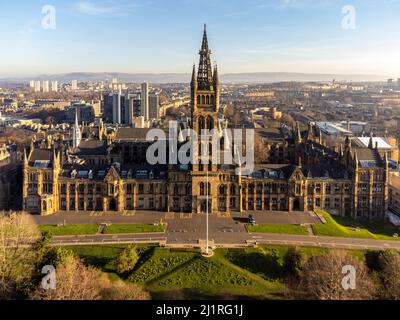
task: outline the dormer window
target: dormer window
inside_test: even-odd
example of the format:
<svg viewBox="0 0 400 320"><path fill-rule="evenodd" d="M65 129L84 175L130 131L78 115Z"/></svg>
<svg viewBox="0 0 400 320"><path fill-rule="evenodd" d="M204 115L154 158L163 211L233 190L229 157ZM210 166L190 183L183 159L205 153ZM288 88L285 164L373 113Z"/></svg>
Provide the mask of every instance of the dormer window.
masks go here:
<svg viewBox="0 0 400 320"><path fill-rule="evenodd" d="M74 179L75 179L77 175L77 171L75 170L76 169L72 170L71 174L71 178Z"/></svg>

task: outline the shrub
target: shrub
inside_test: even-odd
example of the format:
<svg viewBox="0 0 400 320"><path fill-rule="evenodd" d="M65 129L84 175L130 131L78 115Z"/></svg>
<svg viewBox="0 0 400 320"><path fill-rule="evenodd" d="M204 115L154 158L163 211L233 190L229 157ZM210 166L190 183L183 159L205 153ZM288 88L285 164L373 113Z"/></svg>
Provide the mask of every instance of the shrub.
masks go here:
<svg viewBox="0 0 400 320"><path fill-rule="evenodd" d="M120 254L117 259L116 266L117 273L122 274L133 271L133 270L139 259L139 257L136 251L136 247L134 245L130 245L125 249Z"/></svg>
<svg viewBox="0 0 400 320"><path fill-rule="evenodd" d="M303 252L299 248L295 247L290 247L284 256L284 261L283 265L285 272L289 273L291 275L295 276L299 275L300 272L305 262L305 256Z"/></svg>

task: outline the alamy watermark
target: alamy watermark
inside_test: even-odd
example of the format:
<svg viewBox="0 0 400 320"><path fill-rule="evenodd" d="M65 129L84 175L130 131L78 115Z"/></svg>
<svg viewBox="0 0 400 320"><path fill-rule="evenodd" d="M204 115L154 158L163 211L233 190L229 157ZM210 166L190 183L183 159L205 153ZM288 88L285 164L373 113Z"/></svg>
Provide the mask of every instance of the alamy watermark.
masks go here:
<svg viewBox="0 0 400 320"><path fill-rule="evenodd" d="M356 288L356 270L354 266L350 265L347 265L342 267L342 274L346 274L343 278L341 284L343 289L347 291L348 290L355 290Z"/></svg>
<svg viewBox="0 0 400 320"><path fill-rule="evenodd" d="M169 122L168 139L165 131L161 129L152 129L147 133L146 140L153 143L148 149L146 154L147 162L152 165L161 164L199 165L201 166L218 165L235 166L236 175L250 175L254 170L254 129L226 129L220 130L214 129L210 130L206 129L202 129L198 132L189 128L180 130L176 121ZM245 135L245 142L243 135Z"/></svg>
<svg viewBox="0 0 400 320"><path fill-rule="evenodd" d="M356 28L356 8L352 5L346 5L342 7L342 14L344 15L341 22L341 25L344 30L355 30Z"/></svg>
<svg viewBox="0 0 400 320"><path fill-rule="evenodd" d="M41 21L41 25L44 30L55 30L56 28L56 8L52 5L44 5L42 8L41 12L43 16Z"/></svg>
<svg viewBox="0 0 400 320"><path fill-rule="evenodd" d="M41 287L45 290L55 290L56 288L56 270L54 266L50 265L47 265L42 268L42 274L46 275L42 278L41 285Z"/></svg>

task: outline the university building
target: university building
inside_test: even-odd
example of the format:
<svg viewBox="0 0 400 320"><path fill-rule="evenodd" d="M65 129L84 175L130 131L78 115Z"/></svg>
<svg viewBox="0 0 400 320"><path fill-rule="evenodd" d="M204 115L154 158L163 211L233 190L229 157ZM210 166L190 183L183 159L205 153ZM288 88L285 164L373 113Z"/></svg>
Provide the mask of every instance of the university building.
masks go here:
<svg viewBox="0 0 400 320"><path fill-rule="evenodd" d="M144 210L200 214L208 210L213 214L227 215L237 212L302 211L311 211L321 207L334 214L352 217L356 219L381 220L385 218L388 205L388 186L389 166L388 157L370 144L366 147L352 145L350 137L337 153L323 144L318 128L310 125L308 130L301 132L298 126L292 129L292 133L279 142L279 149L269 146L265 149L275 153L267 157L273 163L255 165L254 171L248 174L237 174L238 165L215 164L211 160L213 151L209 151L207 161L196 159L191 165L171 164L150 165L146 159L146 153L151 143L145 139L149 129L121 128L110 134L100 125L96 133L87 135L88 139L73 142L70 148L62 141L37 147L33 146L25 153L23 169L23 209L34 214L48 215L61 211L113 211L118 212ZM220 85L217 66L212 66L206 30L204 30L198 69L194 65L191 82L191 119L179 128L189 127L196 132L215 129L221 133L221 150L235 153L228 138L222 133L227 121L220 116ZM169 143L176 138L178 146L184 143L185 139L180 133L175 137L166 136ZM80 128L75 124L73 137L81 137ZM199 151L206 146L200 142ZM280 160L273 164L274 159Z"/></svg>

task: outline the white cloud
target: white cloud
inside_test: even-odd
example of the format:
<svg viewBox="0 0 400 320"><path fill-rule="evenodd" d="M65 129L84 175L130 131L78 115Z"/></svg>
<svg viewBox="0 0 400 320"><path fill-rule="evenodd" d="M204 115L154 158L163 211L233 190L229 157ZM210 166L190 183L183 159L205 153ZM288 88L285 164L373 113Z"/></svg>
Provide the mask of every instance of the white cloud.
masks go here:
<svg viewBox="0 0 400 320"><path fill-rule="evenodd" d="M263 8L286 9L295 9L315 7L326 7L331 5L337 3L337 0L259 0L258 7Z"/></svg>
<svg viewBox="0 0 400 320"><path fill-rule="evenodd" d="M74 9L80 13L83 14L95 16L119 16L128 15L132 14L134 9L141 6L135 3L124 1L112 0L98 3L91 1L81 1L74 4Z"/></svg>

